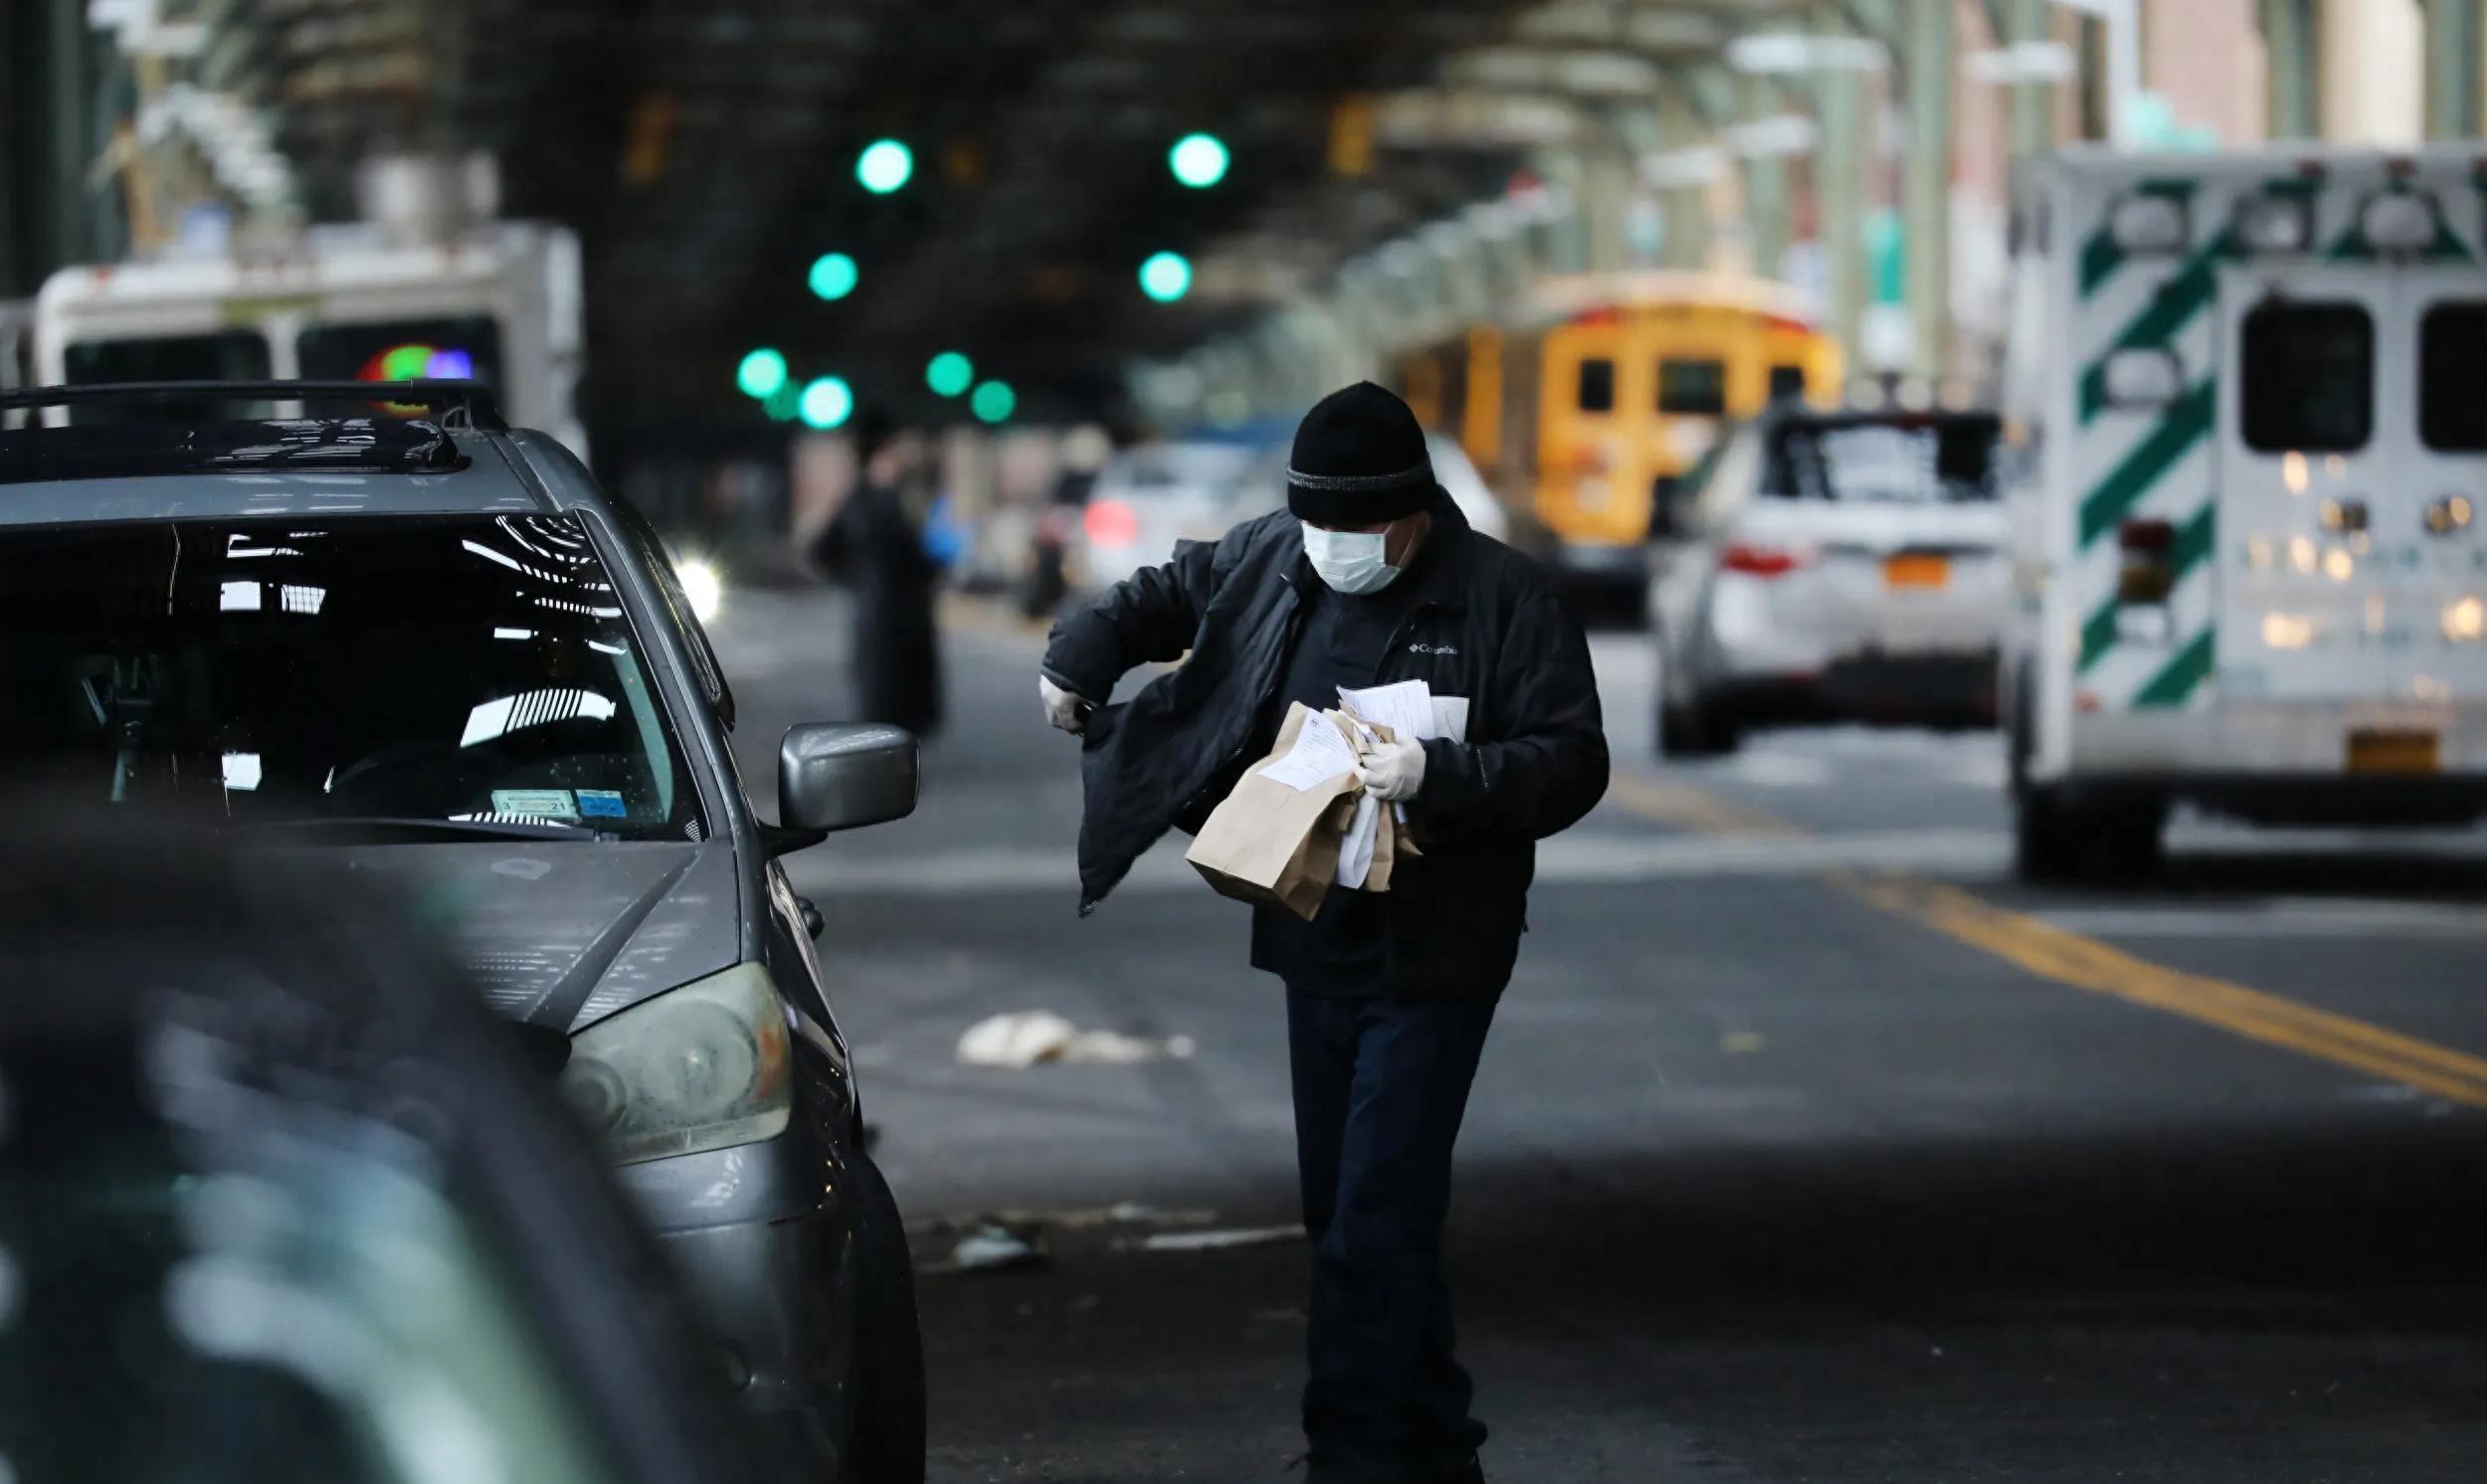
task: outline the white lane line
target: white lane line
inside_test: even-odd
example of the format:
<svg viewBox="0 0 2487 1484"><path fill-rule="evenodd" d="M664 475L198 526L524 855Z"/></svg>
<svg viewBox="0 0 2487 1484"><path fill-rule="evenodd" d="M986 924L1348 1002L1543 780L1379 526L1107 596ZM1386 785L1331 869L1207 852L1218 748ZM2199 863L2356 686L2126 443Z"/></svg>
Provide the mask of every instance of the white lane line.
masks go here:
<svg viewBox="0 0 2487 1484"><path fill-rule="evenodd" d="M1537 879L1546 884L1611 884L1667 878L1800 876L1843 868L1903 868L1940 873L2001 872L2009 861L2009 839L1998 831L1936 829L1780 837L1566 835L1540 846ZM1070 850L996 845L855 861L799 860L789 864L797 889L830 893L944 896L1039 891L1075 892L1075 871ZM1117 894L1208 890L1177 848L1160 848L1140 860Z"/></svg>
<svg viewBox="0 0 2487 1484"><path fill-rule="evenodd" d="M2093 938L2361 938L2370 937L2469 939L2487 937L2487 913L2473 906L2377 900L2277 899L2245 908L2074 908L2030 914L2053 926Z"/></svg>

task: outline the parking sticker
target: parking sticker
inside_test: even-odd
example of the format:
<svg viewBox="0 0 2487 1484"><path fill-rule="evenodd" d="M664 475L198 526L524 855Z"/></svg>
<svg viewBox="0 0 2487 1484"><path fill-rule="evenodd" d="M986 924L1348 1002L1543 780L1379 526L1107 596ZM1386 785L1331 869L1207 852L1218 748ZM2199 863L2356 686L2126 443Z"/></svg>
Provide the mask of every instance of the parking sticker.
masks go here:
<svg viewBox="0 0 2487 1484"><path fill-rule="evenodd" d="M523 790L493 790L491 796L493 813L499 815L567 821L575 821L579 816L579 809L574 803L571 791L564 789L527 789Z"/></svg>
<svg viewBox="0 0 2487 1484"><path fill-rule="evenodd" d="M580 816L606 818L623 818L628 815L622 794L617 791L586 789L578 789L576 793L577 808Z"/></svg>

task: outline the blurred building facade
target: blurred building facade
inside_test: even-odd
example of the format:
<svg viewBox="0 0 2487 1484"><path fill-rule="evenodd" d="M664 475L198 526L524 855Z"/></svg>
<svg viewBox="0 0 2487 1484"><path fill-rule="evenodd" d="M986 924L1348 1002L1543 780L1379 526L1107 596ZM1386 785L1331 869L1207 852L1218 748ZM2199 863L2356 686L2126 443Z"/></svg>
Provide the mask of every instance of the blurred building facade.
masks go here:
<svg viewBox="0 0 2487 1484"><path fill-rule="evenodd" d="M1974 388L2001 332L2005 185L2012 158L2079 139L2147 148L2215 149L2297 137L2389 145L2481 133L2484 0L1465 0L1401 22L1430 39L1366 79L1346 75L1281 98L1272 80L1220 106L1276 135L1294 174L1264 197L1194 220L1180 306L1054 336L1060 359L1123 355L1132 406L1045 405L1022 384L1022 413L1235 424L1280 414L1383 362L1399 344L1490 316L1549 276L1660 268L1762 276L1811 294L1858 367ZM1 9L0 300L27 298L60 266L246 245L351 209L356 166L386 150L523 153L525 115L491 101L587 13L553 4L490 48L438 40L482 10L459 0L336 9L307 31L303 7L251 0L10 0ZM938 113L950 77L983 68L1045 90L1069 115L1174 117L1196 100L1155 98L1146 65L1189 28L1203 51L1257 19L1185 6L1081 29L1006 5L960 36L885 30L871 8L758 6L726 23L649 16L635 101L607 108L615 187L589 171L559 192L514 169L512 211L558 217L593 187L625 213L577 223L590 259L591 342L608 358L714 356L697 338L750 311L689 314L761 271L716 249L672 318L613 302L626 254L608 243L640 189L683 209L693 125L737 132L733 95L667 81L667 48L687 72L778 40L813 66L923 62L907 96ZM1015 323L1071 323L1106 272L1035 261L1020 274L951 274L940 303L902 287L854 311L881 316L844 340L870 345L967 302L1017 302ZM1058 183L1006 179L1008 139L959 137L925 157L923 173L1003 227L1056 228L1006 213L1076 215ZM1276 7L1268 35L1347 46L1364 33L1334 9ZM674 264L711 243L633 242L628 257ZM927 215L926 252L968 241ZM718 242L741 202L717 185ZM723 410L769 430L728 392ZM599 86L585 65L565 89ZM854 100L819 93L818 113ZM606 398L644 393L636 376Z"/></svg>

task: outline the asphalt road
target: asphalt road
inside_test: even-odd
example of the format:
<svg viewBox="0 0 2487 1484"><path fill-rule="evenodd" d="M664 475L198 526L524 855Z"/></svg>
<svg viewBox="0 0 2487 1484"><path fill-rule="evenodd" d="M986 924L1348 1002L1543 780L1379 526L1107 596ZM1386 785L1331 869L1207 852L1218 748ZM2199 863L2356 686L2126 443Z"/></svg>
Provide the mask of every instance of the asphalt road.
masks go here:
<svg viewBox="0 0 2487 1484"><path fill-rule="evenodd" d="M1488 1048L1463 1139L1451 1261L1494 1478L1519 1481L2476 1481L2487 1457L2487 834L2275 836L2183 821L2165 880L2119 892L2030 892L2009 880L2002 753L1994 736L1851 731L1764 736L1731 760L1662 768L1649 750L1650 670L1638 641L1597 641L1620 776L1607 806L1543 851L1530 940ZM1162 850L1091 920L1074 916L1075 750L1037 719L1034 634L989 619L955 627L948 647L953 727L930 749L919 816L799 856L794 873L829 917L825 945L885 1166L917 1231L938 1481L1277 1480L1294 1451L1302 1244L1160 1252L1150 1236L1286 1225L1296 1214L1277 987L1244 967L1245 919ZM785 723L849 713L836 610L822 598L735 594L717 634L740 696L746 773L760 791ZM1027 1009L1137 1036L1191 1036L1190 1058L1012 1070L959 1064L960 1032L988 1015ZM1022 1272L943 1272L963 1225L990 1211L1034 1223L1047 1261Z"/></svg>

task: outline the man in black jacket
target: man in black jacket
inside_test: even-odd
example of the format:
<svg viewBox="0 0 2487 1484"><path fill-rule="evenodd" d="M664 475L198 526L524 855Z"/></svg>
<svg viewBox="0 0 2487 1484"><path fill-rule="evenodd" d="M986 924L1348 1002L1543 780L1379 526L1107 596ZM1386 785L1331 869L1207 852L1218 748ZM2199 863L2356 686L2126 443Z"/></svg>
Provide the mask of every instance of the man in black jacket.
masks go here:
<svg viewBox="0 0 2487 1484"><path fill-rule="evenodd" d="M1516 959L1537 840L1577 823L1604 795L1610 762L1585 638L1531 561L1472 531L1434 477L1422 431L1404 402L1363 382L1321 401L1298 428L1288 472L1288 509L1241 525L1215 544L1189 544L1055 626L1040 688L1049 721L1083 738L1082 913L1092 909L1170 827L1194 830L1272 743L1290 702L1334 708L1338 689L1424 678L1442 708L1449 735L1395 744L1365 765L1366 789L1401 809L1424 853L1398 860L1387 894L1332 888L1312 922L1256 908L1250 961L1286 981L1302 1206L1314 1253L1304 1413L1313 1480L1429 1484L1480 1479L1468 1377L1456 1362L1440 1255L1453 1146L1491 1016ZM1188 656L1124 706L1100 706L1128 668Z"/></svg>

